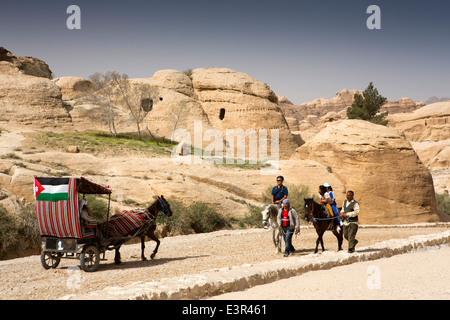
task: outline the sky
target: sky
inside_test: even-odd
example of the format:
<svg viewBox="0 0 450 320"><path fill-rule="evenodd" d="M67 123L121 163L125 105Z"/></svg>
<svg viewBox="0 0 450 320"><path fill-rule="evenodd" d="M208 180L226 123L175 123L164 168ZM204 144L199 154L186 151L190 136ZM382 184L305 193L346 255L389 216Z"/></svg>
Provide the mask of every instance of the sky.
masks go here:
<svg viewBox="0 0 450 320"><path fill-rule="evenodd" d="M409 0L325 0L307 1L225 0L105 1L66 0L14 1L0 0L0 44L15 55L36 57L48 63L55 77L70 76L88 77L95 72L117 71L128 74L130 78L151 77L156 71L166 69L184 70L209 67L224 67L247 73L258 80L268 84L276 94L285 96L296 105L319 98L331 98L342 89L365 89L371 81L382 95L391 101L406 97L423 102L432 96L450 97L450 0L413 1ZM80 7L80 29L69 29L66 21L74 16L66 10L71 4ZM370 4L380 7L380 29L369 29L366 22L372 18L372 12L366 13Z"/></svg>

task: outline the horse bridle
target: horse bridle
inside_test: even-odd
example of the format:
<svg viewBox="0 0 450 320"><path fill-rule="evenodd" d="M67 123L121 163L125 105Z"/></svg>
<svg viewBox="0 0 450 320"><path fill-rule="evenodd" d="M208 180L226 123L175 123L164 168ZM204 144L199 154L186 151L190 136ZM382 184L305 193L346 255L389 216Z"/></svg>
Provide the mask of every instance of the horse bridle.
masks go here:
<svg viewBox="0 0 450 320"><path fill-rule="evenodd" d="M161 211L165 214L163 215L168 216L169 213L167 209L164 205L160 198L158 198L159 201L162 208Z"/></svg>
<svg viewBox="0 0 450 320"><path fill-rule="evenodd" d="M314 220L314 201L311 201L311 208L310 213L306 212L306 211L305 209L305 213L307 213L307 216L311 215L311 216ZM305 207L308 208L308 204L305 203Z"/></svg>

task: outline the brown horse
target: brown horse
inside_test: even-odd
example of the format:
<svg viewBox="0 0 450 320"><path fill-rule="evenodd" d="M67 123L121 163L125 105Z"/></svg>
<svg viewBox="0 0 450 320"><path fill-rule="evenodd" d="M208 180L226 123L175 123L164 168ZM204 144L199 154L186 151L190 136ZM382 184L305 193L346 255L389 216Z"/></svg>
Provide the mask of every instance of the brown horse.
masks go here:
<svg viewBox="0 0 450 320"><path fill-rule="evenodd" d="M160 198L159 196L152 205L146 209L147 218L146 220L146 224L142 226L127 233L124 237L112 242L108 243L108 250L112 250L115 249L115 259L114 257L115 264L121 264L120 248L122 244L131 239L137 237L141 237L141 257L142 261L147 261L144 254L145 244L145 236L156 242L156 246L150 257L152 260L158 251L160 241L155 234L156 226L156 219L159 213L159 212L163 212L164 215L170 217L172 213L170 205L162 194Z"/></svg>
<svg viewBox="0 0 450 320"><path fill-rule="evenodd" d="M337 229L337 225L334 223L335 217L329 218L325 211L325 207L322 205L317 203L311 198L309 199L304 199L305 207L305 217L308 222L312 221L318 235L318 239L316 241L316 245L314 253L318 253L318 246L320 242L322 248L322 252L325 251L323 241L323 235L327 230L331 230L336 237L338 241L338 251L342 250L343 237L342 228L338 233Z"/></svg>

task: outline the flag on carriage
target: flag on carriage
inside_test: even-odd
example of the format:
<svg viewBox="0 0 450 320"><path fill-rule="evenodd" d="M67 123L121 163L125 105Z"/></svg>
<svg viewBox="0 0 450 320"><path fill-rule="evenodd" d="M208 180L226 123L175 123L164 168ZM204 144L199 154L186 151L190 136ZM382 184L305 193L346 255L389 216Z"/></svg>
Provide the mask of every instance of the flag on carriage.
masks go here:
<svg viewBox="0 0 450 320"><path fill-rule="evenodd" d="M38 201L56 201L69 200L69 178L49 178L35 177L34 185L34 189L35 199Z"/></svg>

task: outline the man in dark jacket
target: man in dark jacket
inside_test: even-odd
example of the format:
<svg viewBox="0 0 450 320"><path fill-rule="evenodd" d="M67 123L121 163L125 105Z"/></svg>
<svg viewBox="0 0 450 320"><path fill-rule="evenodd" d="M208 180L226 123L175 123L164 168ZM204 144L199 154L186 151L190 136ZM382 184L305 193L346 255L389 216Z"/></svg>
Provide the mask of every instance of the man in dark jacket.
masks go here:
<svg viewBox="0 0 450 320"><path fill-rule="evenodd" d="M284 180L284 176L278 176L276 180L277 182L277 186L275 186L272 190L271 197L272 195L272 204L277 204L280 209L282 202L282 201L286 199L288 195L288 189L283 184Z"/></svg>

